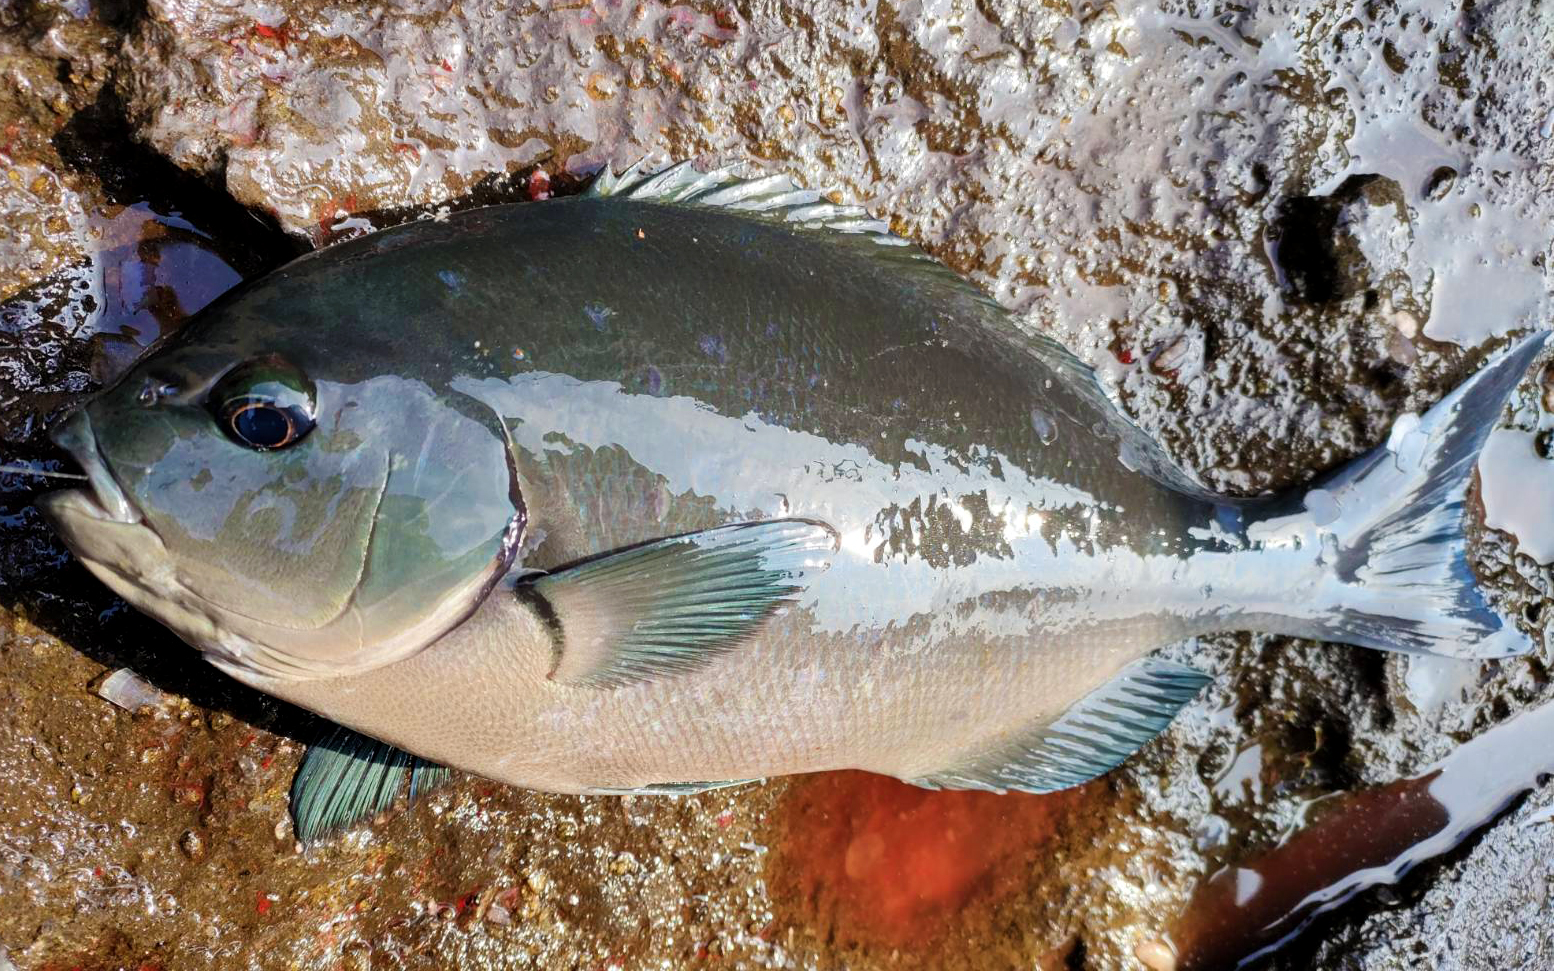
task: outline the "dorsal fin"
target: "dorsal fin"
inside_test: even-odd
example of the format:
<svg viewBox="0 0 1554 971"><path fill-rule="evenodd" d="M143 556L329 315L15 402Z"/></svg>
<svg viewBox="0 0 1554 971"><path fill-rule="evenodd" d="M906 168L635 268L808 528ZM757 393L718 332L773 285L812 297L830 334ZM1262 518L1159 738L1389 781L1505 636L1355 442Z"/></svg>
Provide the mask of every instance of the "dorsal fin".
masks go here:
<svg viewBox="0 0 1554 971"><path fill-rule="evenodd" d="M786 175L776 174L748 180L735 176L729 166L701 173L687 160L653 171L644 160L631 165L617 177L607 165L590 186L586 195L597 198L608 197L671 204L693 205L734 210L812 229L824 229L862 235L884 246L909 246L910 242L891 233L887 222L873 217L862 207L831 202L821 190L800 188Z"/></svg>
<svg viewBox="0 0 1554 971"><path fill-rule="evenodd" d="M729 166L701 173L687 160L657 170L641 159L617 175L606 165L586 192L587 197L718 208L811 230L834 231L863 243L879 244L873 255L912 276L921 289L938 289L974 301L1013 336L1018 346L1069 378L1072 387L1090 398L1119 439L1122 463L1156 479L1177 491L1201 500L1240 505L1242 501L1225 499L1203 486L1194 475L1179 466L1153 438L1137 427L1089 366L1055 340L1018 321L982 290L909 241L891 233L888 222L872 217L863 207L832 202L822 190L800 188L784 173L751 179L739 178Z"/></svg>
<svg viewBox="0 0 1554 971"><path fill-rule="evenodd" d="M749 180L735 176L729 166L703 173L685 161L654 171L641 160L617 176L607 167L597 176L584 197L713 208L831 236L833 241L867 248L872 258L911 276L919 289L948 292L981 306L999 320L1007 320L1007 311L987 294L910 241L892 233L886 221L872 217L863 207L831 202L823 190L799 188L787 175L775 174ZM1049 338L1026 333L1037 353L1053 353L1062 361L1070 360L1088 375L1090 371Z"/></svg>

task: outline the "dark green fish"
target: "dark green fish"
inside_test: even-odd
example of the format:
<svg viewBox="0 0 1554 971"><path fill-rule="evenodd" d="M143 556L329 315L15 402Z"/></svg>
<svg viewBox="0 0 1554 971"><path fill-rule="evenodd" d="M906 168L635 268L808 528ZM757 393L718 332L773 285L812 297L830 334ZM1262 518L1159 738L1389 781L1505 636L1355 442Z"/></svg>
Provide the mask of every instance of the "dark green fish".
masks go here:
<svg viewBox="0 0 1554 971"><path fill-rule="evenodd" d="M681 792L751 777L856 766L930 786L1043 791L1079 784L1114 767L1162 729L1207 679L1195 669L1146 657L1164 643L1217 630L1254 629L1416 652L1494 657L1529 647L1475 591L1464 557L1465 487L1484 437L1542 337L1496 360L1417 423L1299 498L1240 507L1198 489L1112 407L1087 367L866 215L774 178L748 183L679 166L656 175L603 176L587 197L478 210L380 232L308 256L219 300L55 432L91 477L91 489L53 493L43 503L74 552L116 592L175 631L224 672L386 744L349 736L314 751L296 790L305 833L382 804L416 757L520 785L564 792Z"/></svg>

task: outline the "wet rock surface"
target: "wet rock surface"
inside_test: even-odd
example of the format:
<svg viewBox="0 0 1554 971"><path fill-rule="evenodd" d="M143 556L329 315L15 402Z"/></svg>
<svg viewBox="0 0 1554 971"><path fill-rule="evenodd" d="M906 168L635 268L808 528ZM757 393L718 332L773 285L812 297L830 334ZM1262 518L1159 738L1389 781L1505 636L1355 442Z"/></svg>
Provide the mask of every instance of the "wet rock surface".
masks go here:
<svg viewBox="0 0 1554 971"><path fill-rule="evenodd" d="M570 192L601 164L690 157L837 187L1098 365L1128 409L1210 486L1251 493L1301 482L1383 439L1395 415L1424 408L1511 334L1549 322L1554 90L1528 70L1554 43L1550 12L1526 4L1198 4L830 3L360 4L154 0L142 6L0 4L0 461L49 460L42 425L223 288L313 245L451 205ZM1548 656L1458 667L1285 639L1230 636L1168 649L1216 676L1168 734L1121 771L1075 795L1000 803L897 788L862 775L793 779L681 799L580 799L522 793L468 778L331 843L299 854L288 828L285 793L310 720L227 682L73 566L26 503L33 483L0 472L0 774L0 947L20 966L540 967L1135 967L1134 944L1165 926L1201 878L1290 832L1317 798L1414 773L1488 726L1549 697ZM1451 859L1376 892L1275 962L1281 967L1533 967L1553 947L1537 909L1548 898L1546 790ZM1501 602L1536 628L1554 579L1503 535L1486 533L1477 556ZM94 693L103 674L127 665L172 696L155 710L123 712ZM1506 419L1531 431L1540 386L1531 382Z"/></svg>
<svg viewBox="0 0 1554 971"><path fill-rule="evenodd" d="M1388 894L1382 906L1362 920L1332 928L1324 940L1309 951L1304 964L1287 963L1288 967L1314 966L1341 969L1374 969L1414 966L1452 970L1484 968L1539 968L1554 962L1554 933L1546 919L1553 889L1554 810L1547 790L1530 798L1461 857L1434 874L1428 884L1406 886L1403 894Z"/></svg>
<svg viewBox="0 0 1554 971"><path fill-rule="evenodd" d="M115 38L111 27L89 14L83 16L62 6L28 3L0 7L0 159L5 162L4 179L0 179L0 265L5 266L5 279L0 282L0 299L8 298L70 263L86 258L86 213L98 200L94 178L67 170L51 141L74 113L92 102L106 81Z"/></svg>

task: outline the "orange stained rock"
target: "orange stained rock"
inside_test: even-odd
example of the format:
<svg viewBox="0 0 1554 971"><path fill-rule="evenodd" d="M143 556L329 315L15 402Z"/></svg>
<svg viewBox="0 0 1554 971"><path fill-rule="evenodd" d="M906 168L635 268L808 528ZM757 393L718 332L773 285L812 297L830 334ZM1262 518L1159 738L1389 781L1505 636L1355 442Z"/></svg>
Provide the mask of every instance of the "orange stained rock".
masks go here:
<svg viewBox="0 0 1554 971"><path fill-rule="evenodd" d="M1030 884L1035 855L1056 835L1068 814L1098 790L1090 787L1046 795L924 790L884 776L850 771L809 776L795 783L781 808L784 842L773 862L773 878L781 888L792 891L818 931L846 943L897 945L927 942L954 925L965 907L988 905Z"/></svg>

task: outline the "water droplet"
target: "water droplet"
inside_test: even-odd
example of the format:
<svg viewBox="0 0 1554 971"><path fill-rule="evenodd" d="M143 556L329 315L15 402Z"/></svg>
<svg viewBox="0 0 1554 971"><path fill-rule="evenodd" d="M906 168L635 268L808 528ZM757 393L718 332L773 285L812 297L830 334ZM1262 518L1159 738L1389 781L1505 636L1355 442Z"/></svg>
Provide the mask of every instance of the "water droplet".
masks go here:
<svg viewBox="0 0 1554 971"><path fill-rule="evenodd" d="M169 383L147 378L137 395L137 402L143 406L149 407L157 404L164 399L177 393L177 387Z"/></svg>
<svg viewBox="0 0 1554 971"><path fill-rule="evenodd" d="M1317 488L1309 491L1304 498L1304 506L1317 526L1328 526L1340 517L1342 510L1340 505L1332 493L1324 489Z"/></svg>
<svg viewBox="0 0 1554 971"><path fill-rule="evenodd" d="M1030 418L1032 428L1042 445L1051 445L1057 437L1057 427L1053 419L1039 409L1031 409Z"/></svg>
<svg viewBox="0 0 1554 971"><path fill-rule="evenodd" d="M1440 201L1445 198L1454 184L1457 174L1456 170L1449 166L1440 166L1434 170L1427 179L1423 189L1424 195L1432 201Z"/></svg>

